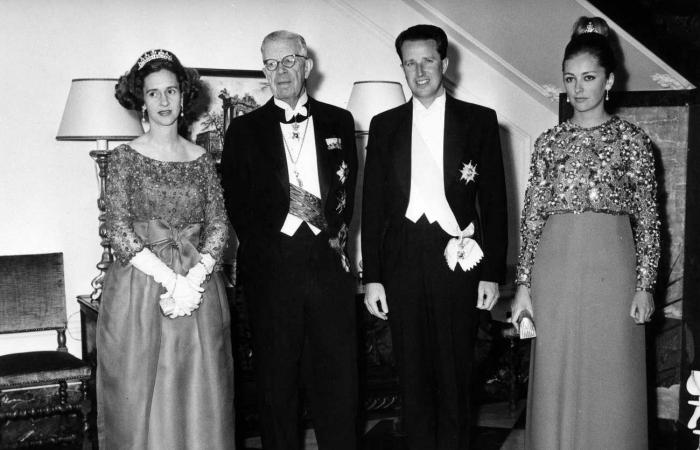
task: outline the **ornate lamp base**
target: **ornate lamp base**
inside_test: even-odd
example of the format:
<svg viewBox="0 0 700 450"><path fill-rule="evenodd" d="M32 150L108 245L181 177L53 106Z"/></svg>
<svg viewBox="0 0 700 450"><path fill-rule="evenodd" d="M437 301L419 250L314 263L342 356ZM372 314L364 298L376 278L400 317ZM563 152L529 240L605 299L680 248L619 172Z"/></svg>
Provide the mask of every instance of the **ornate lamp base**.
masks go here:
<svg viewBox="0 0 700 450"><path fill-rule="evenodd" d="M100 273L90 282L93 290L90 296L92 302L99 303L100 298L102 293L104 277L107 270L112 263L113 259L110 249L110 245L106 230L105 217L105 198L106 178L109 155L109 150L92 150L90 155L97 164L99 169L98 173L100 194L97 203L99 211L98 222L99 220L99 228L100 244L103 249L101 259L96 266Z"/></svg>

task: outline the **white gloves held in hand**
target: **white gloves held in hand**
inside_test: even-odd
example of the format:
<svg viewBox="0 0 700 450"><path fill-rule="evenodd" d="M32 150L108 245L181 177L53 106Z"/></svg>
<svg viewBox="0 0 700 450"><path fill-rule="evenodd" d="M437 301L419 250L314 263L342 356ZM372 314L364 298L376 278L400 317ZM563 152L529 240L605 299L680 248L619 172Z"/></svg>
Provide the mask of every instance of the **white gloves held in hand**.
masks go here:
<svg viewBox="0 0 700 450"><path fill-rule="evenodd" d="M161 295L160 305L163 314L170 318L174 318L184 316L189 316L192 312L198 308L202 300L202 293L204 290L201 286L195 285L185 277L181 275L177 275L172 289Z"/></svg>
<svg viewBox="0 0 700 450"><path fill-rule="evenodd" d="M208 254L202 254L200 262L198 263L189 270L186 277L192 284L199 287L205 280L207 276L213 271L215 264L215 260Z"/></svg>
<svg viewBox="0 0 700 450"><path fill-rule="evenodd" d="M205 281L207 276L212 272L215 265L215 260L208 254L202 254L201 260L189 270L186 276L177 275L176 282L174 289L161 296L161 309L166 316L173 318L184 316L190 316L192 312L198 308L201 303L204 289L202 285Z"/></svg>
<svg viewBox="0 0 700 450"><path fill-rule="evenodd" d="M148 249L144 248L131 259L131 264L146 274L151 276L165 288L166 293L162 294L159 304L164 315L170 318L188 316L201 305L203 289L201 285L214 268L215 262L209 254L203 254L200 262L191 268L186 276L178 275Z"/></svg>

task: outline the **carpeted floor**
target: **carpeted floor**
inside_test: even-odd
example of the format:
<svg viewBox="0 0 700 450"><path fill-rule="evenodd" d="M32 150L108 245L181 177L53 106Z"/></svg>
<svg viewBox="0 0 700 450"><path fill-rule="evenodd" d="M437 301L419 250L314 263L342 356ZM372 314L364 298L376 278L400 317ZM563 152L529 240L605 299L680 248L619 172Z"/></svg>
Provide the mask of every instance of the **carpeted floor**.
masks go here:
<svg viewBox="0 0 700 450"><path fill-rule="evenodd" d="M524 450L524 414L525 402L521 401L514 410L510 409L507 403L497 403L484 405L480 410L473 448L477 450ZM407 450L405 440L401 433L396 430L396 417L369 421L361 443L361 450ZM313 430L307 430L304 450L318 450ZM259 438L251 438L246 440L246 450L261 449L262 445Z"/></svg>

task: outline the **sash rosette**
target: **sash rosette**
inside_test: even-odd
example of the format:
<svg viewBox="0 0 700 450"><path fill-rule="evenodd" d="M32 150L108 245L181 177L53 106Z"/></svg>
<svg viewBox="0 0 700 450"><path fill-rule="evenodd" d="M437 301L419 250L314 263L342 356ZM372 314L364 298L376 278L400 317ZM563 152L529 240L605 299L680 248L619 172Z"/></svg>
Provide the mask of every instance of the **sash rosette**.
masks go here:
<svg viewBox="0 0 700 450"><path fill-rule="evenodd" d="M444 254L447 263L451 270L455 270L458 263L464 272L472 269L484 256L483 252L477 242L472 238L475 230L474 224L470 223L465 229L460 231L459 235L450 239L445 249Z"/></svg>

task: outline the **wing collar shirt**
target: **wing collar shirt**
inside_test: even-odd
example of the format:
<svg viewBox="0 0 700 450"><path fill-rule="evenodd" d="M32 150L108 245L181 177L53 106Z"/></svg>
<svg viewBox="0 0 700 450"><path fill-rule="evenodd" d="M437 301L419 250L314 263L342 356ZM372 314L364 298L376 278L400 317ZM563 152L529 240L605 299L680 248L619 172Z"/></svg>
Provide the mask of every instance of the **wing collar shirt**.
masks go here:
<svg viewBox="0 0 700 450"><path fill-rule="evenodd" d="M443 152L444 134L445 112L446 95L443 89L442 94L435 99L430 106L426 108L419 100L413 98L413 124L427 145L442 174L443 168Z"/></svg>
<svg viewBox="0 0 700 450"><path fill-rule="evenodd" d="M318 174L313 116L309 115L306 120L298 124L298 137L294 136L293 124L280 123L288 174L289 182L302 188L320 199L321 195ZM298 100L294 110L285 102L274 98L274 104L286 111L293 111L291 115L301 112L305 113L306 109L303 105L307 105L308 97L305 91ZM288 213L281 230L282 233L293 236L299 227L304 221L300 218ZM306 223L316 236L321 230L312 224ZM295 167L303 184L300 186L295 173Z"/></svg>

